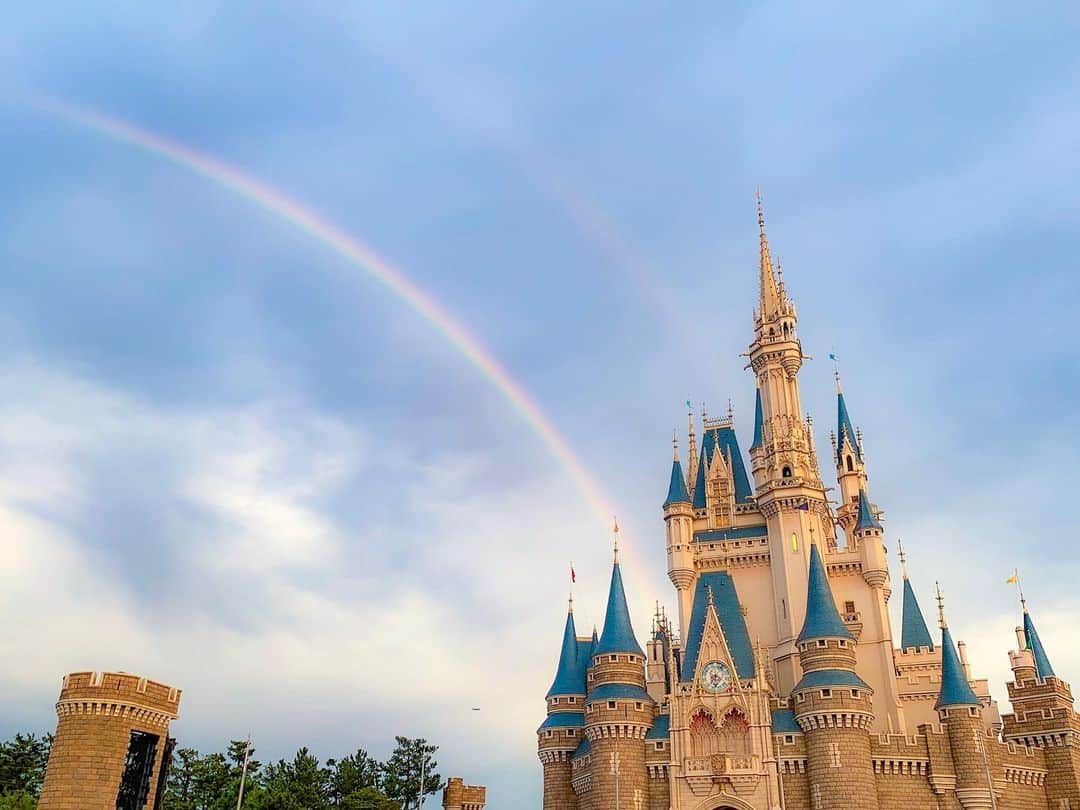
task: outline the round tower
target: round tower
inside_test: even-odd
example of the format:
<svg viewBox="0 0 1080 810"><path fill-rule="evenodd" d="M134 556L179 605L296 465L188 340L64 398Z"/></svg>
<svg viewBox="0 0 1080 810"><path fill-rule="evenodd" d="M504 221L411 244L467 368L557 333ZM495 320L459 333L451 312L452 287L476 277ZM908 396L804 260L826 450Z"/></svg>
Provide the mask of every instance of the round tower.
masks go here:
<svg viewBox="0 0 1080 810"><path fill-rule="evenodd" d="M559 662L555 678L547 694L547 717L538 730L538 756L544 768L543 810L577 810L578 803L571 784L571 758L583 739L584 729L584 706L586 690L585 673L588 663L588 656L592 646L591 641L581 641L577 639L571 599L569 604Z"/></svg>
<svg viewBox="0 0 1080 810"><path fill-rule="evenodd" d="M795 717L806 738L808 783L810 787L810 805L821 810L876 810L878 804L871 756L870 729L873 723L872 690L856 673L855 639L843 623L837 610L816 542L811 549L806 618L797 642L803 676L790 694Z"/></svg>
<svg viewBox="0 0 1080 810"><path fill-rule="evenodd" d="M646 806L649 795L649 783L645 761L645 738L653 723L654 705L645 688L645 656L633 633L620 571L616 540L616 550L603 632L592 652L590 678L585 711L585 730L591 749L591 807L618 810Z"/></svg>
<svg viewBox="0 0 1080 810"><path fill-rule="evenodd" d="M695 577L693 545L693 506L679 458L677 442L673 441L674 455L668 494L662 506L666 528L668 574L677 591L680 638L687 638Z"/></svg>
<svg viewBox="0 0 1080 810"><path fill-rule="evenodd" d="M181 690L128 673L77 672L65 676L56 709L58 721L38 807L43 810L139 810L155 805L171 755L171 741L168 736L169 723L177 717Z"/></svg>
<svg viewBox="0 0 1080 810"><path fill-rule="evenodd" d="M982 706L969 683L945 618L940 587L938 587L939 618L942 634L942 674L941 687L935 708L943 725L949 742L956 779L955 795L963 810L992 810L994 803L984 721L981 712Z"/></svg>

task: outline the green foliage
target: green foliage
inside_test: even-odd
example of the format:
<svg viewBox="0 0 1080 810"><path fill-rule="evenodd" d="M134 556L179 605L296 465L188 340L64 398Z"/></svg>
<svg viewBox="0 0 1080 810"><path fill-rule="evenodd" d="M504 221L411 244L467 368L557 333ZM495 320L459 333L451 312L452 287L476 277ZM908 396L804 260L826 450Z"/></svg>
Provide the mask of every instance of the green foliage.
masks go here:
<svg viewBox="0 0 1080 810"><path fill-rule="evenodd" d="M381 789L387 773L386 767L361 749L339 760L329 759L324 766L307 748L300 748L291 760L284 760L265 766L253 757L249 759L242 810L401 810L401 803L388 798ZM180 748L174 751L163 810L235 810L246 743L242 741L231 741L226 752L202 755L194 749Z"/></svg>
<svg viewBox="0 0 1080 810"><path fill-rule="evenodd" d="M442 787L432 756L437 748L424 741L398 737L395 751L388 763L381 763L362 749L324 765L306 748L300 748L292 759L265 766L255 758L253 747L248 761L242 810L402 810L403 806L415 807L420 775L420 757L426 758L426 793L433 793ZM224 752L202 754L192 747L173 750L163 810L236 810L247 742L233 739ZM35 810L53 738L19 734L0 744L0 810ZM401 800L388 797L391 784Z"/></svg>
<svg viewBox="0 0 1080 810"><path fill-rule="evenodd" d="M373 787L366 787L348 794L340 799L336 807L340 810L401 810L401 803L387 797L377 789Z"/></svg>
<svg viewBox="0 0 1080 810"><path fill-rule="evenodd" d="M426 740L421 738L412 739L398 736L396 740L397 745L389 760L384 765L383 789L387 796L399 802L404 810L421 806L419 796L421 779L423 778L423 794L428 795L437 792L442 785L441 778L437 771L438 766L433 757L438 750L438 746L428 744Z"/></svg>
<svg viewBox="0 0 1080 810"><path fill-rule="evenodd" d="M21 801L17 794L23 793L29 795L33 801L39 795L52 742L51 734L40 738L34 735L17 734L11 739L0 743L0 796L16 794L10 801ZM0 804L4 810L9 807L17 808L23 806L17 803Z"/></svg>
<svg viewBox="0 0 1080 810"><path fill-rule="evenodd" d="M0 810L35 810L37 803L36 798L27 792L21 790L16 792L0 794Z"/></svg>

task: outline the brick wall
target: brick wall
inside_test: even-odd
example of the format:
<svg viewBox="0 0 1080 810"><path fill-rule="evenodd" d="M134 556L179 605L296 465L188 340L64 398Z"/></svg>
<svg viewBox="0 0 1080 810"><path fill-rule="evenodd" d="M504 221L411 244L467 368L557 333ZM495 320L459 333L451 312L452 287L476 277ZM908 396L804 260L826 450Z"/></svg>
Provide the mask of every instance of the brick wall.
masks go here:
<svg viewBox="0 0 1080 810"><path fill-rule="evenodd" d="M177 716L181 691L131 674L82 672L65 676L57 706L58 722L38 808L42 810L115 810L117 798L132 731L142 731L159 736L147 803L151 807L155 796L169 724Z"/></svg>

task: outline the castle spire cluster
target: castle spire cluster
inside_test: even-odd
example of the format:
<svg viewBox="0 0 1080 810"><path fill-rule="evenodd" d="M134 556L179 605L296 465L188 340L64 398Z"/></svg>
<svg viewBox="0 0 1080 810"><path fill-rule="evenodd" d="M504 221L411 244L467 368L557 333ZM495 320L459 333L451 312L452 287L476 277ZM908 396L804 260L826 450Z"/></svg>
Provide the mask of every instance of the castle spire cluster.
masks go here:
<svg viewBox="0 0 1080 810"><path fill-rule="evenodd" d="M616 524L614 558L602 633L578 638L571 603L537 746L544 771L544 810L811 810L1080 809L1080 723L1068 684L1056 676L1023 597L1017 649L1008 653L1014 679L1007 687L1014 712L1001 716L984 679L973 677L965 646L953 638L938 589L939 640L930 632L908 572L906 553L897 539L902 585L900 638L894 638L889 606L892 588L883 509L873 502L862 434L856 427L835 365L837 427L832 439L836 501L823 480L810 416L802 410L799 373L806 358L797 331L797 311L770 251L762 202L758 194L759 292L748 355L755 393L753 435L744 458L730 404L724 417L710 418L702 405L700 432L688 399L687 464L680 460L678 436L673 437L671 469L662 506L669 576L678 606L671 621L659 604L644 648L634 634L622 577Z"/></svg>

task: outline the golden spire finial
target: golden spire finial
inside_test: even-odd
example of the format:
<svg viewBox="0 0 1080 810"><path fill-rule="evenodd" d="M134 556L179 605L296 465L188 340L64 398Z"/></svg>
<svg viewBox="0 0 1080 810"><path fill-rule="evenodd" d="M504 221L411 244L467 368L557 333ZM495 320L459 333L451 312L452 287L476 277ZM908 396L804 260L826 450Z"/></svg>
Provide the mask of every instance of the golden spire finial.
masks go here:
<svg viewBox="0 0 1080 810"><path fill-rule="evenodd" d="M619 559L619 527L616 515L613 519L614 549L614 562L618 565Z"/></svg>
<svg viewBox="0 0 1080 810"><path fill-rule="evenodd" d="M677 430L673 430L673 438L672 442L673 450L673 461L679 461L678 448Z"/></svg>
<svg viewBox="0 0 1080 810"><path fill-rule="evenodd" d="M715 606L713 590L711 584L706 587L707 600L707 604L708 608L714 608Z"/></svg>
<svg viewBox="0 0 1080 810"><path fill-rule="evenodd" d="M760 308L759 317L765 321L775 315L779 307L781 298L769 248L765 227L762 196L759 189L756 193L759 233Z"/></svg>
<svg viewBox="0 0 1080 810"><path fill-rule="evenodd" d="M902 569L902 575L904 580L908 580L908 572L906 566L906 556L902 544L901 538L897 537L898 554Z"/></svg>
<svg viewBox="0 0 1080 810"><path fill-rule="evenodd" d="M728 417L727 417L729 421L733 421L734 415L733 400L729 396L728 401L728 412L727 410Z"/></svg>
<svg viewBox="0 0 1080 810"><path fill-rule="evenodd" d="M936 581L935 583L936 595L936 599L938 604L939 618L940 628L945 629L947 626L944 610L944 598L940 587L940 583Z"/></svg>

